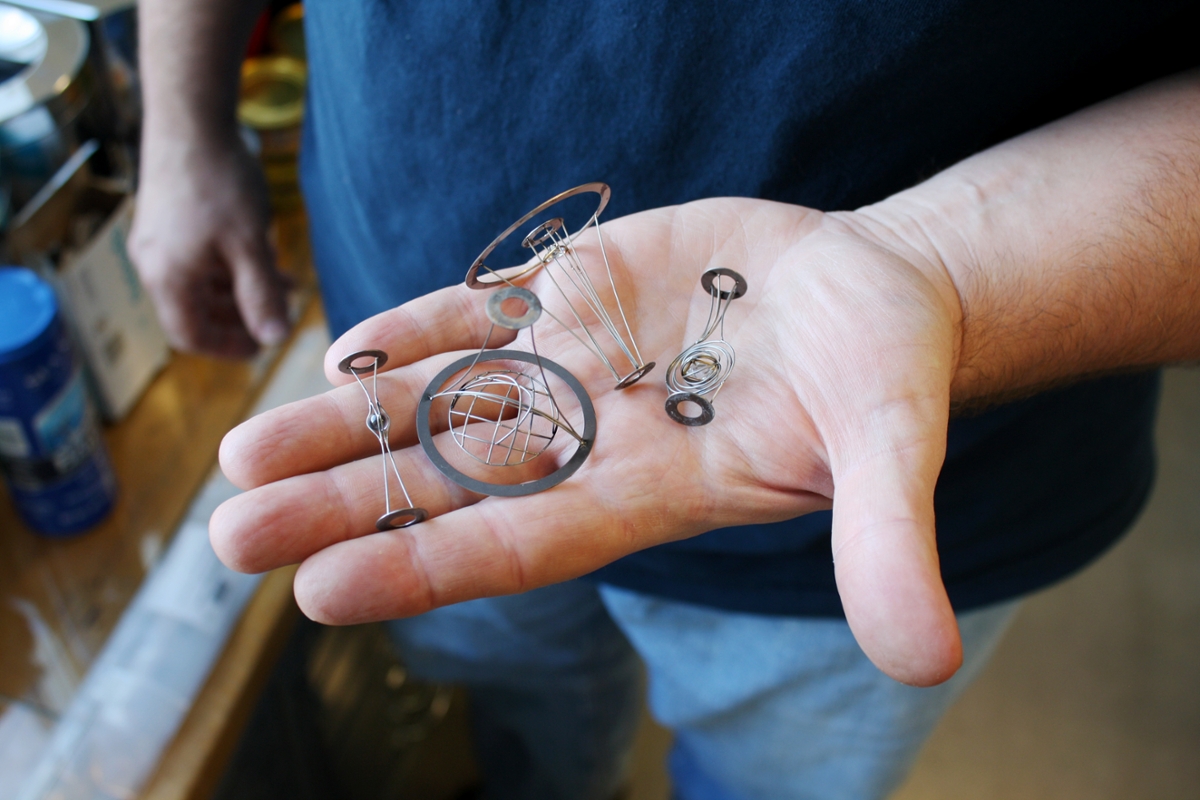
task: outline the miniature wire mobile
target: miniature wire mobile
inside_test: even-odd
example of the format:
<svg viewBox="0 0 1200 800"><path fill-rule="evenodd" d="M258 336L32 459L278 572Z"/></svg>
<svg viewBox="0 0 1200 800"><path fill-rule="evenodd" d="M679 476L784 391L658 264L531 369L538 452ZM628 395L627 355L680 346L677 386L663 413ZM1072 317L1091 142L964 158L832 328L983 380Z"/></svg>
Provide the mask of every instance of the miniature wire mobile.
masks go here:
<svg viewBox="0 0 1200 800"><path fill-rule="evenodd" d="M610 199L611 191L607 183L593 182L576 187L551 198L520 218L496 238L476 259L467 273L466 284L478 290L510 284L544 267L558 291L562 296L582 335L550 312L545 312L599 358L617 382L617 389L630 386L650 371L656 363L643 361L615 286L598 219ZM521 240L521 246L533 252L533 258L523 264L494 268L485 263L494 250L512 234L543 212L572 197L593 192L599 197L598 207L582 226L574 232L569 231L562 217L555 217L536 226ZM620 324L609 313L605 299L588 273L575 245L582 233L595 229L606 279ZM583 317L589 314L595 317L603 332L599 340ZM619 353L615 364L601 344L601 340L610 341ZM630 364L629 370L619 370L617 364Z"/></svg>
<svg viewBox="0 0 1200 800"><path fill-rule="evenodd" d="M506 286L489 297L486 307L492 326L478 354L459 359L442 370L427 387L417 408L417 435L426 454L439 471L464 488L487 495L522 496L546 490L569 478L590 455L597 425L594 409L583 385L563 367L538 355L531 331L532 353L506 349L487 351L487 342L496 326L516 330L532 326L544 309L535 294L520 287ZM509 467L524 464L540 456L561 432L575 440L578 447L567 461L547 476L520 483L495 483L475 478L454 467L436 446L431 421L434 401L449 399L445 420L453 441L463 453L487 467ZM573 425L561 409L546 373L552 373L574 393L582 425ZM509 315L502 306L512 300L523 302L526 311L518 316ZM521 367L506 366L475 373L476 367L496 362L519 362ZM461 373L461 378L451 384L451 379Z"/></svg>
<svg viewBox="0 0 1200 800"><path fill-rule="evenodd" d="M666 383L670 393L665 405L666 412L675 421L688 426L706 425L715 417L715 411L712 402L734 368L736 357L734 349L724 338L724 318L733 300L745 294L747 287L745 279L735 271L723 268L712 268L701 274L701 285L710 294L710 306L704 330L696 342L683 350L668 366ZM694 403L701 411L696 417L684 414L680 406L686 402Z"/></svg>
<svg viewBox="0 0 1200 800"><path fill-rule="evenodd" d="M389 358L382 350L364 350L352 353L339 362L339 370L354 377L366 396L368 407L366 426L375 436L381 447L385 501L385 513L376 520L376 528L381 531L407 527L427 519L427 512L421 508L414 507L397 467L389 440L391 419L378 401L377 384L378 370ZM392 509L389 472L389 464L406 502L408 507ZM366 374L371 374L371 388L369 391L361 377ZM355 365L364 359L371 359L369 364Z"/></svg>

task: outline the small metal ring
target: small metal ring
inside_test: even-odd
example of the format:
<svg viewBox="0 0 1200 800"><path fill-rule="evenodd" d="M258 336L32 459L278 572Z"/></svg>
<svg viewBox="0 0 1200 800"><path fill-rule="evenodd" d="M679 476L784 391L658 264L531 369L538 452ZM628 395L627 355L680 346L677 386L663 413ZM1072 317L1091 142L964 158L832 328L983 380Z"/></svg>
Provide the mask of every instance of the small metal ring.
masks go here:
<svg viewBox="0 0 1200 800"><path fill-rule="evenodd" d="M652 361L637 369L620 380L616 385L615 389L623 389L631 386L651 371L656 366L656 362Z"/></svg>
<svg viewBox="0 0 1200 800"><path fill-rule="evenodd" d="M560 217L556 217L542 223L529 232L522 240L521 244L523 248L534 249L539 245L553 240L553 233L562 229L565 221Z"/></svg>
<svg viewBox="0 0 1200 800"><path fill-rule="evenodd" d="M380 517L376 522L376 530L385 531L408 527L419 523L427 519L428 515L425 509L413 507L395 510Z"/></svg>
<svg viewBox="0 0 1200 800"><path fill-rule="evenodd" d="M507 281L517 280L541 268L543 264L539 259L532 264L510 265L494 269L486 265L486 260L500 243L539 214L560 202L580 194L591 192L600 196L598 206L586 223L569 236L568 243L572 241L591 226L608 204L611 194L610 186L602 182L593 182L578 186L557 195L544 202L520 218L494 239L482 253L477 257L469 269L465 279L467 286L473 289L487 289L502 285ZM486 280L480 275L480 271L487 273L503 270L511 267L520 267L519 271L503 279L490 275Z"/></svg>
<svg viewBox="0 0 1200 800"><path fill-rule="evenodd" d="M386 352L379 350L362 350L350 354L340 361L338 365L339 371L345 374L354 374L361 375L370 373L386 364L388 357ZM352 362L365 357L374 359L371 365L363 367L354 367Z"/></svg>
<svg viewBox="0 0 1200 800"><path fill-rule="evenodd" d="M703 273L700 280L703 288L710 294L718 297L723 300L728 299L735 299L744 295L749 286L743 276L731 269L718 267L709 269ZM729 291L714 289L714 279L719 276L734 278L735 284L734 289Z"/></svg>
<svg viewBox="0 0 1200 800"><path fill-rule="evenodd" d="M583 385L564 367L551 360L522 351L501 349L487 352L480 356L466 356L448 365L427 386L418 405L416 423L419 440L426 454L440 472L462 487L479 494L512 497L529 495L552 488L565 480L577 471L592 451L596 433L596 419L594 407ZM560 378L576 396L583 419L582 441L570 459L551 474L536 480L517 484L492 484L469 476L453 467L436 447L430 423L430 414L434 397L454 374L478 364L504 360L514 360L536 365Z"/></svg>
<svg viewBox="0 0 1200 800"><path fill-rule="evenodd" d="M710 402L698 394L681 392L670 395L666 401L665 408L668 415L675 421L686 426L701 426L709 424L715 416L715 410ZM683 414L679 409L680 404L686 401L693 402L701 408L701 415L693 417Z"/></svg>
<svg viewBox="0 0 1200 800"><path fill-rule="evenodd" d="M532 292L524 288L513 286L506 286L493 293L488 299L486 305L486 314L493 323L503 328L511 330L519 330L530 326L535 323L542 313L542 308L539 298ZM503 311L502 304L511 299L519 300L525 303L527 307L526 313L518 317L514 317Z"/></svg>

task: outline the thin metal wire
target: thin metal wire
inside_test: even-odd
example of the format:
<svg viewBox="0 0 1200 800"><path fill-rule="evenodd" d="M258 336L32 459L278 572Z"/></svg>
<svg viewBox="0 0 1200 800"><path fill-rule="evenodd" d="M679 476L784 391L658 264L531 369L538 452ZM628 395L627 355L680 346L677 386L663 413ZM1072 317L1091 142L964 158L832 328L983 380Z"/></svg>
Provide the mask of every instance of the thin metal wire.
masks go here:
<svg viewBox="0 0 1200 800"><path fill-rule="evenodd" d="M489 330L483 347L467 368L461 380L451 388L433 394L432 398L449 397L448 423L453 439L462 451L474 459L489 466L507 466L525 463L540 455L550 444L560 429L580 443L585 441L564 416L551 390L532 330L530 336L535 366L540 377L518 370L491 370L475 376L470 375L481 358L495 326ZM473 435L469 429L470 425L490 425L488 436ZM549 433L535 430L536 418L549 423ZM548 401L553 410L550 414L537 406L540 400ZM473 450L471 444L484 445L482 454ZM486 410L479 410L481 403ZM502 457L497 457L498 448Z"/></svg>
<svg viewBox="0 0 1200 800"><path fill-rule="evenodd" d="M425 519L425 511L414 507L395 460L390 443L390 417L379 402L378 395L378 376L380 357L375 354L371 370L371 387L369 391L360 374L366 368L353 368L354 357L349 357L343 362L348 368L343 370L352 374L363 392L368 404L366 426L376 438L381 448L381 460L385 502L385 513L379 519L376 526L381 529L394 527L385 521L390 519L395 511L413 511L407 524L414 524ZM404 509L392 509L389 470L389 465L407 505Z"/></svg>
<svg viewBox="0 0 1200 800"><path fill-rule="evenodd" d="M564 300L577 327L570 326L550 311L545 312L598 358L618 383L618 388L629 386L655 366L643 360L618 292L598 219L603 203L576 234L571 234L562 218L556 217L536 226L522 241L522 245L533 252L535 261L545 268L555 265L557 269L545 269L556 289ZM606 277L620 321L619 326L607 309L607 305L587 271L575 245L579 236L589 228L595 230ZM499 282L513 286L513 280L529 274L529 269L521 270L516 276L508 277L484 264L480 258L468 276L468 285L478 285L476 269L485 270ZM600 339L610 343L631 366L623 376ZM595 318L606 335L597 336L583 318L581 308L586 308ZM597 184L590 191L600 191L606 201L608 186ZM571 196L583 186L559 196ZM534 211L549 208L546 203ZM497 245L498 239L484 255Z"/></svg>
<svg viewBox="0 0 1200 800"><path fill-rule="evenodd" d="M668 371L667 384L672 393L688 393L707 396L711 394L713 400L732 371L737 358L731 344L721 339L712 341L695 343L684 350L671 365Z"/></svg>

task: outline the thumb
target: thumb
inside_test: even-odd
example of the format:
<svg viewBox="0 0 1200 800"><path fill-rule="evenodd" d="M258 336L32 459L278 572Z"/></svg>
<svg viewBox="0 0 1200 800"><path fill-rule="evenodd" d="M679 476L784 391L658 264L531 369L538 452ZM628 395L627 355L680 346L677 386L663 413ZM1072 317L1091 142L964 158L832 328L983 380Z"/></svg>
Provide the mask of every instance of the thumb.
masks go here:
<svg viewBox="0 0 1200 800"><path fill-rule="evenodd" d="M908 685L929 686L948 680L963 662L957 623L941 579L936 545L933 492L945 456L948 403L940 410L936 402L923 413L913 406L889 410L885 421L858 432L844 451L851 456L835 467L832 542L837 584L850 627L867 656L886 674Z"/></svg>
<svg viewBox="0 0 1200 800"><path fill-rule="evenodd" d="M261 241L228 243L224 245L225 257L232 270L234 294L238 309L247 328L256 340L262 345L277 345L286 338L290 329L287 313L287 292L291 282L275 269L274 255L264 237Z"/></svg>

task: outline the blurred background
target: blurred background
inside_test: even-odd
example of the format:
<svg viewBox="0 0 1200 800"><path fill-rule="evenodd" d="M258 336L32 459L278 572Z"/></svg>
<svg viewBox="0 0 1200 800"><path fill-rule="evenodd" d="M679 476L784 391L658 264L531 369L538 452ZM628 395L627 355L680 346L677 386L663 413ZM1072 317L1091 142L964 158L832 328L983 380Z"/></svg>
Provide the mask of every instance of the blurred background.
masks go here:
<svg viewBox="0 0 1200 800"><path fill-rule="evenodd" d="M243 364L171 353L125 249L136 198L140 111L136 3L125 1L30 0L0 3L0 281L0 458L6 480L0 494L0 798L221 798L447 799L467 796L478 781L467 734L468 704L461 690L413 681L378 626L326 629L301 619L291 595L291 569L260 576L235 575L218 563L207 542L207 517L234 489L214 469L220 436L248 415L325 390L322 360L328 341L314 284L296 168L306 82L302 5L275 1L258 22L243 67L239 117L247 146L260 160L270 189L280 266L295 279L292 338ZM1159 430L1161 478L1135 531L1085 573L1028 600L990 667L939 727L898 799L1167 799L1200 797L1200 372L1169 369ZM645 716L626 796L631 800L666 800L671 793L662 762L671 736Z"/></svg>

